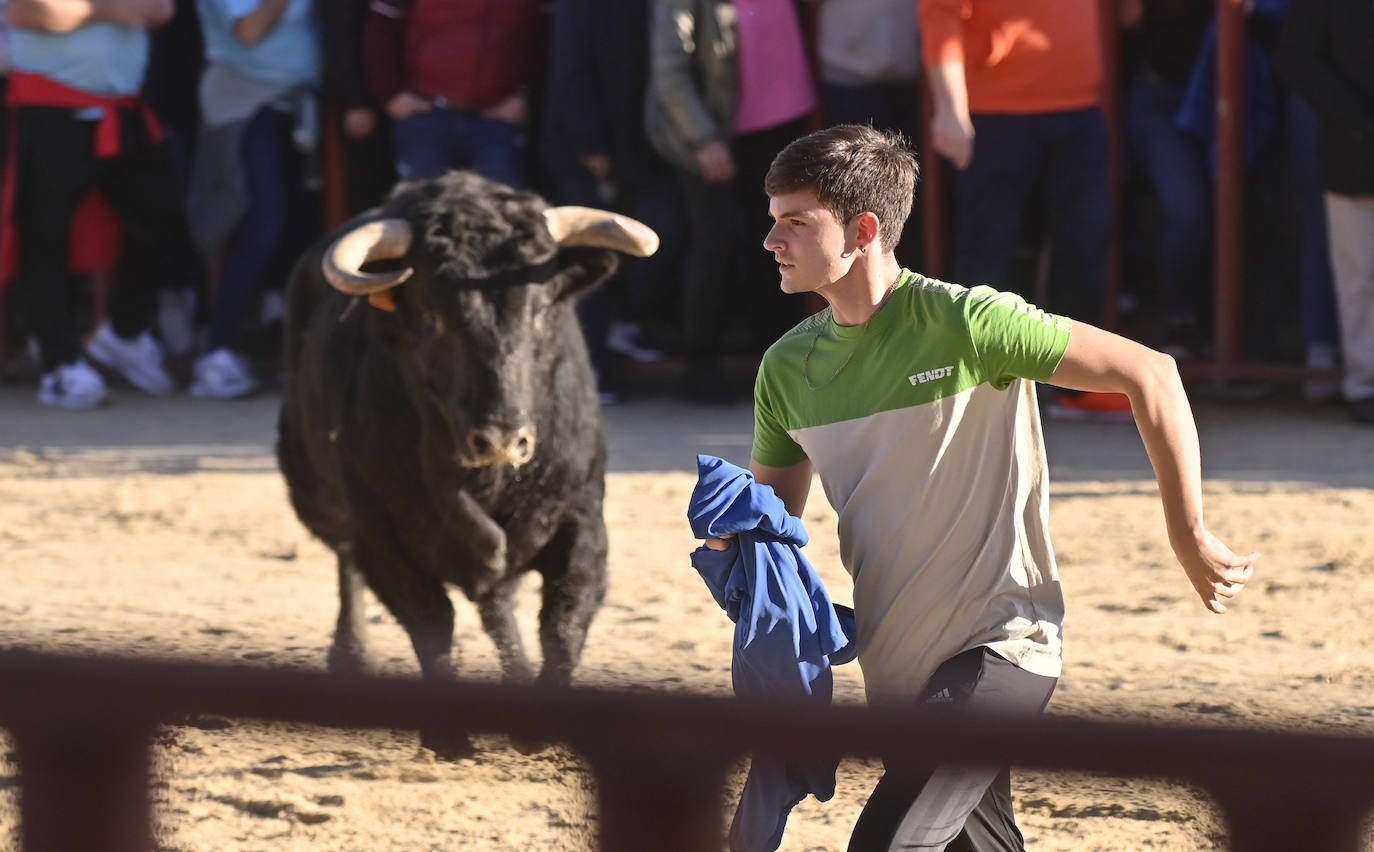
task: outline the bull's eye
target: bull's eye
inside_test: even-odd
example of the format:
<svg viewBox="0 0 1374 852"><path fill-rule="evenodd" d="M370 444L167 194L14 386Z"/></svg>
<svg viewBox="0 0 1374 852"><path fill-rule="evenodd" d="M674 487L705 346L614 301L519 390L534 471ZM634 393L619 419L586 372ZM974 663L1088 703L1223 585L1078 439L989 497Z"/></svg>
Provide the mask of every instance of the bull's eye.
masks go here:
<svg viewBox="0 0 1374 852"><path fill-rule="evenodd" d="M445 331L445 324L442 317L439 313L432 311L426 311L423 315L423 322L426 329L437 336L442 336Z"/></svg>

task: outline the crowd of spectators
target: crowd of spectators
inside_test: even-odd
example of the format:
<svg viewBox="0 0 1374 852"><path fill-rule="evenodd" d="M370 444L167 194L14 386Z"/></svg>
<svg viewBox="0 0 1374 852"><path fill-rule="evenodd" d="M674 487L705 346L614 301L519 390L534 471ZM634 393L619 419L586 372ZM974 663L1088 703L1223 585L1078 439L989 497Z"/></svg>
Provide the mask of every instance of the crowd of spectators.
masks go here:
<svg viewBox="0 0 1374 852"><path fill-rule="evenodd" d="M682 395L700 403L731 402L741 390L725 376L728 357L753 357L815 305L779 293L773 259L760 245L769 225L761 178L778 149L825 123L870 123L918 139L925 113L933 151L917 151L928 170L937 154L950 174L948 280L1017 291L1049 309L1097 324L1115 307L1132 334L1185 360L1210 358L1215 6L1213 0L1118 0L1118 15L1103 19L1099 0L502 0L2 0L5 98L4 209L0 239L0 363L28 364L42 403L77 408L100 405L115 374L158 396L182 387L199 398L239 398L269 380L284 279L294 258L337 217L375 205L396 182L465 167L563 203L613 208L650 224L664 240L655 257L625 261L619 276L580 305L604 401L620 397L629 364L677 358ZM1374 421L1373 239L1374 85L1358 38L1374 29L1366 0L1246 0L1248 253L1247 357L1345 369L1343 384L1308 381L1308 400L1345 399L1355 420ZM896 255L908 268L923 270L920 198ZM1112 170L1103 92L1120 92L1121 169ZM1073 417L1120 414L1113 401L1064 397L1055 408ZM1105 305L1114 232L1123 256L1118 304ZM1103 39L1120 38L1120 67L1103 66Z"/></svg>

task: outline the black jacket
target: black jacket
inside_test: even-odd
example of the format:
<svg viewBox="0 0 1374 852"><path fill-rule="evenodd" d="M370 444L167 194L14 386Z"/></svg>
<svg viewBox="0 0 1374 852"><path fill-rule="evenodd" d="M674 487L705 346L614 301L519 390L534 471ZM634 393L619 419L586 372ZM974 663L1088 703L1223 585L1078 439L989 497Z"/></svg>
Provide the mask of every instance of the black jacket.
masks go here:
<svg viewBox="0 0 1374 852"><path fill-rule="evenodd" d="M1319 121L1319 162L1322 184L1327 191L1347 195L1374 195L1374 3L1369 0L1300 0L1290 5L1281 38L1279 58L1280 71L1285 81L1313 106Z"/></svg>

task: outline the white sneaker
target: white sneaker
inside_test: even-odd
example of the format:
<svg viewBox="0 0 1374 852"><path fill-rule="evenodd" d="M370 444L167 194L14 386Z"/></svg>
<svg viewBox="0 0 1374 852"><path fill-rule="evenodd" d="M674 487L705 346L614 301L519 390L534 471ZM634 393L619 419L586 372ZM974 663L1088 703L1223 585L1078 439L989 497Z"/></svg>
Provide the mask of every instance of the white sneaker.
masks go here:
<svg viewBox="0 0 1374 852"><path fill-rule="evenodd" d="M106 384L101 375L81 357L72 363L62 365L42 376L37 400L42 404L72 409L88 409L97 407L106 401L108 394Z"/></svg>
<svg viewBox="0 0 1374 852"><path fill-rule="evenodd" d="M611 323L604 344L608 350L618 353L639 362L656 362L662 360L663 352L645 347L639 344L640 330L638 324L632 322L619 321Z"/></svg>
<svg viewBox="0 0 1374 852"><path fill-rule="evenodd" d="M194 367L194 376L189 392L193 397L213 399L230 399L244 396L256 390L257 381L242 358L227 348L221 347L199 358Z"/></svg>
<svg viewBox="0 0 1374 852"><path fill-rule="evenodd" d="M97 362L120 373L137 387L154 396L165 396L173 390L173 381L165 369L162 346L147 330L140 334L138 338L131 340L120 337L113 330L109 322L103 322L85 348L87 355Z"/></svg>

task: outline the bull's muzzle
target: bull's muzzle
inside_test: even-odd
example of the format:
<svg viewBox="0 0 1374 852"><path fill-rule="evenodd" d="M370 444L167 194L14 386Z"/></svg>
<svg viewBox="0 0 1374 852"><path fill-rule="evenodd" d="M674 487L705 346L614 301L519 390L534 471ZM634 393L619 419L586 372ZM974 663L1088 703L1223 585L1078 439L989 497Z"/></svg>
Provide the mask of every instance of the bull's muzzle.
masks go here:
<svg viewBox="0 0 1374 852"><path fill-rule="evenodd" d="M504 429L492 427L474 429L469 432L459 451L459 462L465 466L475 468L506 464L519 467L530 461L533 456L536 444L534 429L526 426L513 429Z"/></svg>

